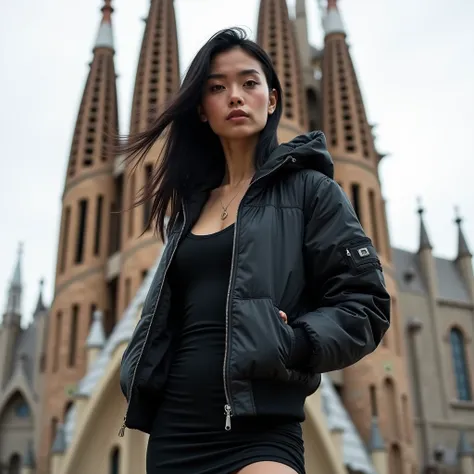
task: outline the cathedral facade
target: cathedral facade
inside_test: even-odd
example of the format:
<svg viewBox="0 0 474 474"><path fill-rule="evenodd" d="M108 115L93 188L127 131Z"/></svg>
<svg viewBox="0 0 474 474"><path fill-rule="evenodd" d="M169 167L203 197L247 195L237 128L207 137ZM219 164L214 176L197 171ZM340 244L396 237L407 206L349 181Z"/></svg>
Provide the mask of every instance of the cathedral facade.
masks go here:
<svg viewBox="0 0 474 474"><path fill-rule="evenodd" d="M412 474L419 473L474 474L473 444L474 440L474 281L472 259L459 216L455 217L459 239L457 257L452 261L435 257L420 208L420 245L416 254L391 247L378 168L383 155L377 150L346 39L346 31L336 0L329 0L322 10L324 45L318 49L308 41L306 1L296 0L294 17L290 17L286 0L260 0L257 40L271 56L283 86L284 112L278 134L282 143L308 130L323 129L335 166L335 179L349 196L360 221L379 253L392 301L392 325L377 351L348 369L324 375L320 391L307 399L304 429L307 473ZM40 298L30 327L21 328L21 255L14 271L0 335L0 474L93 474L100 471L115 474L144 473L147 435L127 429L123 437L117 435L127 408L117 382L121 357L135 327L152 277L164 246L147 226L149 210L146 206L130 208L139 189L146 186L162 144L159 140L150 151L142 167L133 172L123 167L121 158L108 154L109 139L119 132L111 0L104 0L100 25L74 131L64 187L54 298L48 310ZM180 84L179 47L173 0L151 0L141 47L131 111L131 133L145 130L153 120L160 105L176 92Z"/></svg>

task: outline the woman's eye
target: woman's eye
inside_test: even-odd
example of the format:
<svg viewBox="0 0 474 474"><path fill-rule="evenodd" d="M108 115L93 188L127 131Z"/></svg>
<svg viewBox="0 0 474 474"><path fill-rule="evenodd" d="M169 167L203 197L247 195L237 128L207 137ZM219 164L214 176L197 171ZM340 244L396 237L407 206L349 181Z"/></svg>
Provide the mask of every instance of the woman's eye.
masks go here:
<svg viewBox="0 0 474 474"><path fill-rule="evenodd" d="M210 87L210 91L212 92L216 92L222 89L224 87L221 85L213 85Z"/></svg>
<svg viewBox="0 0 474 474"><path fill-rule="evenodd" d="M255 87L258 83L254 80L249 80L244 84L247 86L251 87Z"/></svg>

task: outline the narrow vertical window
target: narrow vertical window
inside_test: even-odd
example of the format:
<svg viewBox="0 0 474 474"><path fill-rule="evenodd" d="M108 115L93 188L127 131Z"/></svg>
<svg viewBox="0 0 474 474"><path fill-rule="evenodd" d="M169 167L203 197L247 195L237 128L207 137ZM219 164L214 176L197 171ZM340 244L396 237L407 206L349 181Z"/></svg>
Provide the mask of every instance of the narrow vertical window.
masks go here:
<svg viewBox="0 0 474 474"><path fill-rule="evenodd" d="M407 395L403 394L401 398L402 410L403 421L406 441L410 443L411 441L411 428L410 415L408 403L408 399Z"/></svg>
<svg viewBox="0 0 474 474"><path fill-rule="evenodd" d="M76 250L75 259L75 263L79 264L83 262L84 254L84 246L86 235L87 209L88 205L88 201L84 199L79 201L79 211L77 233Z"/></svg>
<svg viewBox="0 0 474 474"><path fill-rule="evenodd" d="M79 306L76 304L72 306L71 322L70 329L69 346L68 363L69 367L74 367L76 360L77 336L77 331L79 311Z"/></svg>
<svg viewBox="0 0 474 474"><path fill-rule="evenodd" d="M403 472L402 457L400 448L397 444L393 444L390 448L389 453L389 474L398 474Z"/></svg>
<svg viewBox="0 0 474 474"><path fill-rule="evenodd" d="M94 256L98 256L100 252L101 235L103 204L103 196L99 195L97 199L96 210L95 234L94 245Z"/></svg>
<svg viewBox="0 0 474 474"><path fill-rule="evenodd" d="M54 352L53 359L52 371L55 372L59 369L59 354L61 339L62 314L59 310L56 316L55 339L55 345L53 349Z"/></svg>
<svg viewBox="0 0 474 474"><path fill-rule="evenodd" d="M375 202L375 194L373 190L369 190L369 203L371 216L372 228L372 232L374 245L377 251L381 250L380 249L380 239L378 231L378 227L377 214Z"/></svg>
<svg viewBox="0 0 474 474"><path fill-rule="evenodd" d="M109 473L112 474L120 474L120 451L118 447L115 447L112 451L110 457L110 468Z"/></svg>
<svg viewBox="0 0 474 474"><path fill-rule="evenodd" d="M459 401L472 401L472 396L468 366L466 358L466 350L464 337L461 331L457 327L450 330L450 339L452 355L452 360L455 378L457 397Z"/></svg>
<svg viewBox="0 0 474 474"><path fill-rule="evenodd" d="M369 388L370 400L371 414L373 417L377 417L378 415L377 399L376 388L373 384Z"/></svg>
<svg viewBox="0 0 474 474"><path fill-rule="evenodd" d="M400 324L398 308L397 302L396 298L392 297L391 302L392 306L391 311L391 318L392 326L390 330L392 331L395 352L397 355L401 355L401 341Z"/></svg>
<svg viewBox="0 0 474 474"><path fill-rule="evenodd" d="M362 223L361 209L360 202L360 186L357 184L353 183L351 186L352 201L354 209L358 218L360 223Z"/></svg>
<svg viewBox="0 0 474 474"><path fill-rule="evenodd" d="M127 307L129 305L131 296L131 279L129 278L128 277L125 281L125 307Z"/></svg>
<svg viewBox="0 0 474 474"><path fill-rule="evenodd" d="M54 443L56 437L59 421L57 417L53 417L51 421L51 441L50 445L52 446Z"/></svg>
<svg viewBox="0 0 474 474"><path fill-rule="evenodd" d="M129 218L128 225L128 233L129 237L133 236L134 225L133 221L134 217L134 209L133 207L135 199L135 175L133 172L130 177L130 184L129 188L130 190L129 202L128 217Z"/></svg>
<svg viewBox="0 0 474 474"><path fill-rule="evenodd" d="M94 303L93 302L90 306L90 310L89 325L89 330L92 325L94 318L94 314L97 308L97 305Z"/></svg>
<svg viewBox="0 0 474 474"><path fill-rule="evenodd" d="M151 226L150 227L149 221L151 213L151 203L149 199L144 203L143 212L143 227L145 231L149 230ZM149 190L151 185L152 171L152 167L149 163L145 167L145 183L144 188L147 193Z"/></svg>
<svg viewBox="0 0 474 474"><path fill-rule="evenodd" d="M60 253L60 273L64 273L66 266L66 262L68 247L68 243L69 233L70 221L71 209L69 206L65 208L63 225L62 234L62 243Z"/></svg>
<svg viewBox="0 0 474 474"><path fill-rule="evenodd" d="M390 378L386 378L384 385L384 397L386 405L385 404L384 409L386 408L388 416L388 426L390 430L390 438L400 439L400 435L398 413L396 396L396 392L393 380Z"/></svg>

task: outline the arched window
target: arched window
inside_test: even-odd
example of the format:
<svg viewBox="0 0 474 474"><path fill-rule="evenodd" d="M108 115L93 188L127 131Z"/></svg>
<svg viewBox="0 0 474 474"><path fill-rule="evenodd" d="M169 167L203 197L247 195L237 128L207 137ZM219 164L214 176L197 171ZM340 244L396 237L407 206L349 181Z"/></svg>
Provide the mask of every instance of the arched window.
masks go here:
<svg viewBox="0 0 474 474"><path fill-rule="evenodd" d="M15 407L15 415L19 418L26 418L30 416L30 410L28 404L23 400L21 400Z"/></svg>
<svg viewBox="0 0 474 474"><path fill-rule="evenodd" d="M450 339L452 354L452 359L456 385L457 395L458 399L462 401L468 401L472 400L472 396L469 373L466 358L466 351L464 337L461 331L457 327L450 330Z"/></svg>
<svg viewBox="0 0 474 474"><path fill-rule="evenodd" d="M394 444L390 446L389 455L389 464L390 474L398 474L402 472L403 472L402 465L402 458L400 448L397 444Z"/></svg>
<svg viewBox="0 0 474 474"><path fill-rule="evenodd" d="M51 421L51 432L50 445L52 446L54 443L56 437L59 421L57 417L53 417Z"/></svg>
<svg viewBox="0 0 474 474"><path fill-rule="evenodd" d="M112 451L110 457L110 474L120 474L120 449L116 446Z"/></svg>
<svg viewBox="0 0 474 474"><path fill-rule="evenodd" d="M13 454L10 459L8 466L8 469L7 473L10 474L20 474L21 460L20 456L17 454Z"/></svg>
<svg viewBox="0 0 474 474"><path fill-rule="evenodd" d="M388 432L389 438L394 439L399 439L399 425L397 405L396 395L396 391L393 379L389 377L387 377L384 382L384 410L389 421L388 426Z"/></svg>

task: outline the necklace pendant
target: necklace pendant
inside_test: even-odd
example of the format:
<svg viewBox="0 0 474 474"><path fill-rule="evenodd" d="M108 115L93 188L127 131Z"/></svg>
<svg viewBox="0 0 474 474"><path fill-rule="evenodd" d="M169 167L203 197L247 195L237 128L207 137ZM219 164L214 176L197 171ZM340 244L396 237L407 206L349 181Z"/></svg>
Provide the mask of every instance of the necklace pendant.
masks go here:
<svg viewBox="0 0 474 474"><path fill-rule="evenodd" d="M228 214L226 210L223 210L222 214L221 215L221 220L225 220L228 216Z"/></svg>

